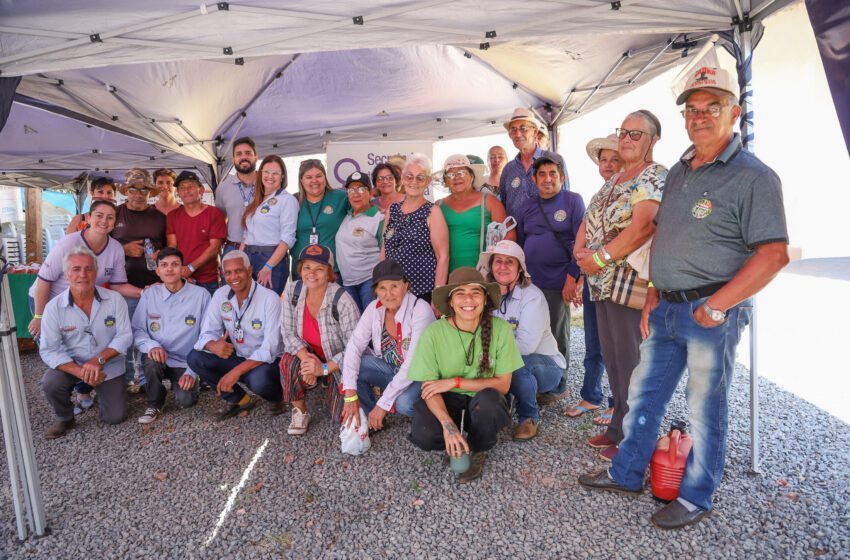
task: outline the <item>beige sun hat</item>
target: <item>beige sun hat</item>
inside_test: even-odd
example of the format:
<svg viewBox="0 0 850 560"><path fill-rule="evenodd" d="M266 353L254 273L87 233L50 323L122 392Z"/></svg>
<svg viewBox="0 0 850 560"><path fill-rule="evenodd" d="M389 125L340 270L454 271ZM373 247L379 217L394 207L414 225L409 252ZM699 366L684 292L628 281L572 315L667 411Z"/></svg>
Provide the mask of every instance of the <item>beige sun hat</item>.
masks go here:
<svg viewBox="0 0 850 560"><path fill-rule="evenodd" d="M599 160L600 152L605 149L617 152L618 150L618 140L616 134L611 134L604 138L595 138L588 142L586 149L588 156L599 166Z"/></svg>
<svg viewBox="0 0 850 560"><path fill-rule="evenodd" d="M450 274L446 285L435 288L432 292L432 304L444 315L450 315L452 312L449 302L450 297L454 290L463 286L474 284L481 286L495 307L498 307L501 301L501 291L499 285L494 282L487 282L479 271L472 267L461 267L456 269Z"/></svg>
<svg viewBox="0 0 850 560"><path fill-rule="evenodd" d="M728 93L736 96L739 95L739 87L737 81L730 72L724 69L715 67L702 66L693 72L688 80L686 87L677 97L676 104L680 105L686 102L689 96L694 92L700 90L705 90L715 95Z"/></svg>
<svg viewBox="0 0 850 560"><path fill-rule="evenodd" d="M471 169L474 175L473 184L473 188L478 189L485 183L488 169L481 159L474 156L480 163L472 163L469 157L463 154L455 154L448 157L446 160L439 178L445 185L445 172L451 168L464 167Z"/></svg>
<svg viewBox="0 0 850 560"><path fill-rule="evenodd" d="M517 120L525 120L530 122L536 126L538 130L545 129L545 127L532 110L520 107L515 109L510 119L504 122L503 125L506 130L510 130L511 123Z"/></svg>
<svg viewBox="0 0 850 560"><path fill-rule="evenodd" d="M154 185L151 173L144 169L140 168L132 168L127 170L124 183L118 186L118 190L125 196L129 195L127 189L131 186L143 187L149 189L149 197L157 196L159 189Z"/></svg>
<svg viewBox="0 0 850 560"><path fill-rule="evenodd" d="M526 288L531 282L531 277L527 269L525 261L524 251L516 242L509 240L501 240L491 249L480 253L476 269L481 272L486 279L490 273L490 263L493 255L501 255L513 257L518 260L520 267L524 274L524 279L520 287Z"/></svg>

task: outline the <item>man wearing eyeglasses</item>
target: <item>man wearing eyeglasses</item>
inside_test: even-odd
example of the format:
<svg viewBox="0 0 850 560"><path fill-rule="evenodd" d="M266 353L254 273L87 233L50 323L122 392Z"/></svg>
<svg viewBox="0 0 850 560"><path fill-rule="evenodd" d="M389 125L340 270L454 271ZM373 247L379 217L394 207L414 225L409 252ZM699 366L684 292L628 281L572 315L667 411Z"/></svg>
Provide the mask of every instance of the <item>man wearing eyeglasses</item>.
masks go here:
<svg viewBox="0 0 850 560"><path fill-rule="evenodd" d="M545 127L532 110L524 108L516 108L511 117L504 125L513 144L519 151L515 158L507 163L502 171L499 184L499 195L508 215L512 216L518 221L517 228L521 226L521 218L526 201L535 199L538 195L538 190L533 178L533 163L543 155L548 155L551 159L552 153L539 147L537 141L539 131ZM564 182L562 186L563 190L569 190L569 179L564 168Z"/></svg>
<svg viewBox="0 0 850 560"><path fill-rule="evenodd" d="M238 249L243 238L242 217L245 209L253 198L257 177L256 165L258 160L255 141L248 137L236 138L233 144L232 162L236 173L222 179L215 191L215 205L222 213L227 221L227 238L224 242L224 253Z"/></svg>
<svg viewBox="0 0 850 560"><path fill-rule="evenodd" d="M650 519L658 528L671 529L694 523L711 513L713 495L721 481L724 468L728 419L728 394L734 372L736 349L742 329L751 321L752 296L765 287L787 263L787 234L780 180L774 172L752 154L743 149L739 135L732 130L742 111L737 102L737 83L726 70L704 66L695 71L677 102L684 105L685 126L693 144L667 174L663 197L656 218L657 227L651 252L651 281L639 328L644 339L640 349L640 362L633 373L629 389L629 410L623 421L624 437L610 469L582 475L578 481L587 488L641 494L645 469L651 458L665 409L687 366L689 373L687 392L693 443L677 498L654 513Z"/></svg>
<svg viewBox="0 0 850 560"><path fill-rule="evenodd" d="M123 376L125 364L122 354L127 351L133 340L126 304L121 295L116 292L96 286L97 260L93 252L85 246L78 246L69 250L63 258L63 271L70 287L52 299L44 309L41 330L40 356L48 367L41 382L41 388L54 413L55 420L45 432L45 439L61 438L74 424L74 408L70 398L73 386L81 380L97 389L101 421L108 425L123 422L127 414L127 398Z"/></svg>
<svg viewBox="0 0 850 560"><path fill-rule="evenodd" d="M148 203L148 198L158 195L158 189L153 183L151 174L146 169L132 168L126 172L124 183L118 187L119 191L127 197L127 201L117 208L115 227L110 235L124 246L127 279L130 284L139 288L144 288L159 281L154 271L148 268L145 252L145 242L149 239L153 247L154 254L166 245L166 216ZM135 393L140 391L145 382L143 371L138 367L132 347L126 354L126 375L128 383L128 390ZM138 298L125 298L128 308L128 313L131 320L138 302ZM133 382L138 368L139 384Z"/></svg>

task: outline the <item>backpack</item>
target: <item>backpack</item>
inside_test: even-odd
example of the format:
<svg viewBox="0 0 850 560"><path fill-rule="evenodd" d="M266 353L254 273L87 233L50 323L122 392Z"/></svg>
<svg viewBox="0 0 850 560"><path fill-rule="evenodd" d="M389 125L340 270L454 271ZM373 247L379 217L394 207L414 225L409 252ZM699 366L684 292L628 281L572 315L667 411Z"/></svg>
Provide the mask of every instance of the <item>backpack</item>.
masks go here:
<svg viewBox="0 0 850 560"><path fill-rule="evenodd" d="M338 307L338 303L342 296L345 292L344 288L340 288L335 294L332 301L332 307L331 311L334 319L339 324L340 318ZM299 279L296 281L294 291L290 302L293 307L297 307L298 300L303 287L303 281Z"/></svg>

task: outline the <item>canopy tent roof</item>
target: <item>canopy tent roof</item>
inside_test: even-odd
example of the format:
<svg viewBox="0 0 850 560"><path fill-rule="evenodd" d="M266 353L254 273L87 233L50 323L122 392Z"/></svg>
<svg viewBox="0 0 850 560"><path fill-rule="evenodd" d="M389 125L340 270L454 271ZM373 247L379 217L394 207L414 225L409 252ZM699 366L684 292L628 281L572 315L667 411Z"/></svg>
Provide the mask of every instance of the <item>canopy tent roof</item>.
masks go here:
<svg viewBox="0 0 850 560"><path fill-rule="evenodd" d="M22 76L17 99L133 137L134 142L197 160L200 170L211 164L219 175L227 170L230 141L248 134L258 142L258 152L292 155L320 152L328 140L435 140L467 137L502 132L501 123L516 106L533 107L547 123L554 126L600 106L697 52L711 32L738 29L737 21L751 21L758 31L761 20L793 0L623 0L614 3L588 0L506 2L502 1L444 0L390 2L317 0L297 9L277 8L281 3L263 0L199 5L183 0L151 0L143 4L88 1L7 2L0 10L0 76ZM39 169L27 147L21 147L21 159L3 159L2 167ZM122 148L89 156L90 168L114 166L105 156ZM76 136L57 137L82 155ZM147 165L142 156L134 165Z"/></svg>

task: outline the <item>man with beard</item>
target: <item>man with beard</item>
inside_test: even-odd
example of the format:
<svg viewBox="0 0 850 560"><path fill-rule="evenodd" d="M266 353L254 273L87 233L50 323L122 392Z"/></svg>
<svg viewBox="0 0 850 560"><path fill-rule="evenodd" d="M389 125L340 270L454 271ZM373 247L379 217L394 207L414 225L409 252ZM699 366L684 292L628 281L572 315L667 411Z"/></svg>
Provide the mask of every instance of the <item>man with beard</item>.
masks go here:
<svg viewBox="0 0 850 560"><path fill-rule="evenodd" d="M257 159L255 142L250 137L242 137L235 140L233 146L233 164L236 171L236 175L229 175L222 180L215 192L215 205L224 215L227 221L227 238L224 244L224 253L238 249L243 237L241 222L244 210L252 199L256 182L256 165Z"/></svg>

